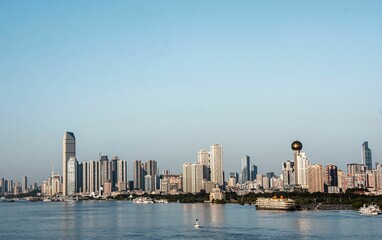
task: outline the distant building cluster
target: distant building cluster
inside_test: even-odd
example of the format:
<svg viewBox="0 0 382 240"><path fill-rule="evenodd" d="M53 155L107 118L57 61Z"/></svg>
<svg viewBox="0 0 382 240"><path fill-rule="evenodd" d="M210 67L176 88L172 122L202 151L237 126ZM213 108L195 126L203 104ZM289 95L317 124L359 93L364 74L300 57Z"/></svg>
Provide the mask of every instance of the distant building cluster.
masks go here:
<svg viewBox="0 0 382 240"><path fill-rule="evenodd" d="M38 188L37 183L33 183L30 185L28 185L28 178L27 176L23 176L21 180L21 184L20 182L14 182L13 180L9 180L2 178L0 180L0 195L7 196L11 196L28 193Z"/></svg>
<svg viewBox="0 0 382 240"><path fill-rule="evenodd" d="M302 151L302 142L295 141L290 145L293 152L293 159L281 163L281 173L278 177L274 172L258 173L257 165L251 165L250 156L245 155L237 161L241 163L241 173L231 172L226 176L223 167L223 145L213 143L209 150L205 149L198 150L196 162L184 162L181 174L170 174L170 170L164 170L160 175L157 161L153 160L142 161L137 159L132 162L132 180L128 180L128 170L127 161L122 160L115 156L110 159L105 155L100 155L97 161L78 162L76 155L76 140L73 132L65 132L63 140L63 171L62 176L52 171L51 176L41 184L41 194L45 196L74 196L78 195L99 196L109 196L122 193L154 193L169 194L196 193L203 192L210 193L211 200L223 199L225 191L234 191L241 195L251 192L296 191L338 193L350 189L367 189L377 194L382 192L382 164L376 163L373 169L372 164L372 155L367 141L362 144L361 153L361 163L353 163L347 164L346 173L333 164L329 164L325 166L315 163L311 163L306 153ZM28 192L37 189L37 184L28 185L26 175L20 183L15 183L11 180L0 179L0 195L15 195Z"/></svg>

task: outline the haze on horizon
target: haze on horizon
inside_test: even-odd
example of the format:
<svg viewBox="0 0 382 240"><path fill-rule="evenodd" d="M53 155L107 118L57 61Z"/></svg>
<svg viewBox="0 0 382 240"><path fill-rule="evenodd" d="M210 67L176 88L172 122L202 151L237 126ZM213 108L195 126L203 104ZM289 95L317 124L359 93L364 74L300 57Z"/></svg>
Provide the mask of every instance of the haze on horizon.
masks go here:
<svg viewBox="0 0 382 240"><path fill-rule="evenodd" d="M243 155L249 155L261 174L272 170L278 175L281 171L281 163L293 157L290 145L294 140L300 140L311 162L324 164L333 163L344 171L347 163L361 162L361 144L367 140L372 151L373 163L382 161L382 94L381 66L382 46L382 2L378 1L107 1L0 1L0 177L20 181L23 174L39 184L50 175L53 163L57 172L62 173L62 139L65 131L72 131L76 137L78 161L98 160L99 153L128 160L131 180L131 162L136 159L143 160L156 159L160 170L169 169L174 173L180 173L183 162L196 162L199 149L208 149L214 143L222 143L224 155L223 162L226 173L240 170L240 160Z"/></svg>

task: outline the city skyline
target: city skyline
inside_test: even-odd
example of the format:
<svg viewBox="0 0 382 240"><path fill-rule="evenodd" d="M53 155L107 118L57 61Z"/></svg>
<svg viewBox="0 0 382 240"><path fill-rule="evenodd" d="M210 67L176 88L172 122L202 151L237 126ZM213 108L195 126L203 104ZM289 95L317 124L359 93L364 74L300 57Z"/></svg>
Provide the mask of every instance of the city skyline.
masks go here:
<svg viewBox="0 0 382 240"><path fill-rule="evenodd" d="M129 161L121 159L125 164L121 166L125 174L118 173L125 184L129 181L134 181L134 188L140 189L144 189L148 186L142 185L144 183L136 181L143 181L148 175L152 185L156 182L155 178L160 175L159 171L164 171L168 173L184 175L186 165L190 167L189 172L190 176L195 174L193 169L200 166L202 175L197 178L201 179L208 179L215 175L213 182L220 182L219 185L223 186L230 176L226 174L224 180L222 175L233 171L241 177L237 179L237 182L244 183L243 178L244 164L254 166L250 162L250 156L244 155L240 161L240 171L236 171L223 168L223 145L215 143L211 145L210 150L201 149L196 153L197 157L195 163L184 162L180 172L173 172L173 169L158 168L156 160L149 159L143 165L142 160L133 159L129 165ZM77 184L77 166L79 163L82 170L82 164L94 164L99 161L101 167L103 161L108 159L108 155L102 155L99 153L98 160L93 160L77 161L76 157L76 139L73 132L65 131L62 143L62 173L52 170L51 177L56 176L62 176L62 190L64 196L72 195L80 188ZM294 140L290 146L293 153L293 161L291 166L295 168L292 182L305 188L308 188L308 180L307 178L310 165L314 167L320 165L322 169L321 162L310 162L306 153L302 151L303 145L299 140ZM349 165L355 165L357 166L364 165L366 169L374 169L374 166L367 168L371 161L372 152L368 145L368 140L361 144L361 153L362 157L360 162L350 162L346 163L346 168L338 168L340 171L349 170ZM284 171L289 169L286 164L291 161L288 158L287 162L280 162L280 169L277 169L277 176L282 176L288 180L284 180L284 185L289 185L289 181L290 177L286 175ZM264 176L270 174L274 175L275 168L270 171L261 171L258 173ZM337 172L337 163L333 162L328 164L322 164L328 166L334 166ZM102 179L102 176L98 187L102 186L101 182L111 177L106 175ZM365 161L364 156L366 148L369 160ZM21 183L17 180L13 178L7 178L17 184ZM25 182L27 177L23 175L21 182ZM114 155L112 159L116 161L120 158ZM67 188L72 188L69 195ZM26 184L22 184L23 190ZM208 169L203 169L205 165ZM187 189L192 189L190 185ZM70 168L68 162L71 162ZM375 165L379 163L381 162L375 162ZM213 174L214 170L218 172ZM348 174L353 175L350 171ZM111 169L111 166L106 167ZM116 183L116 180L111 181Z"/></svg>
<svg viewBox="0 0 382 240"><path fill-rule="evenodd" d="M380 12L382 5L381 1L339 1L333 2L281 1L242 1L238 3L230 1L196 1L188 2L166 1L58 2L2 1L0 5L0 52L0 136L0 166L0 176L18 181L26 174L29 182L40 182L48 176L54 164L55 171L62 173L62 143L58 136L67 131L74 132L81 143L76 152L76 158L79 162L98 159L99 153L127 160L131 169L131 161L154 159L160 163L161 168L180 173L184 162L196 162L198 150L215 142L224 146L224 170L240 172L240 159L247 154L260 172L280 171L281 162L294 159L290 152L290 143L297 139L302 142L311 163L336 164L339 169L346 170L346 163L361 163L361 144L367 140L373 152L373 163L382 161L382 100L379 91L382 87L380 62L382 18Z"/></svg>

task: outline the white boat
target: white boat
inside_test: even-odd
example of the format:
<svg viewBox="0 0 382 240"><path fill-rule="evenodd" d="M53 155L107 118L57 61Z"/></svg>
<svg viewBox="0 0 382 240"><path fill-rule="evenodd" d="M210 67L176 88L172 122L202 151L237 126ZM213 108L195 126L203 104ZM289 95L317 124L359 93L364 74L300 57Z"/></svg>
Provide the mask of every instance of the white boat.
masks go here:
<svg viewBox="0 0 382 240"><path fill-rule="evenodd" d="M382 213L378 205L372 204L371 204L367 206L366 205L365 203L359 210L358 212L362 215L377 215Z"/></svg>
<svg viewBox="0 0 382 240"><path fill-rule="evenodd" d="M168 200L166 199L159 199L154 201L156 202L154 203L168 203Z"/></svg>
<svg viewBox="0 0 382 240"><path fill-rule="evenodd" d="M195 227L193 228L200 228L200 224L198 223L198 219L196 219L196 220L193 226Z"/></svg>
<svg viewBox="0 0 382 240"><path fill-rule="evenodd" d="M286 199L281 196L280 198L275 197L271 198L263 198L261 197L257 198L256 203L255 202L256 209L273 210L296 210L296 208L295 201L291 199Z"/></svg>
<svg viewBox="0 0 382 240"><path fill-rule="evenodd" d="M134 199L133 198L133 203L146 204L151 204L155 202L149 197L139 197Z"/></svg>

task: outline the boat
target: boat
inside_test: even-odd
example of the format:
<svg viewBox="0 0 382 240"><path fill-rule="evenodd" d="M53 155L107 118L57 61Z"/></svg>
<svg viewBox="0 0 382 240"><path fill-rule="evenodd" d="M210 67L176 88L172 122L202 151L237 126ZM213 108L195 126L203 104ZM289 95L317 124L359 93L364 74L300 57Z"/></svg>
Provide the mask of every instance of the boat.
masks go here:
<svg viewBox="0 0 382 240"><path fill-rule="evenodd" d="M168 200L166 199L159 199L154 201L156 202L154 203L168 203Z"/></svg>
<svg viewBox="0 0 382 240"><path fill-rule="evenodd" d="M286 199L282 196L279 198L278 199L275 195L273 198L265 198L261 197L257 198L256 203L255 202L256 209L269 210L296 210L296 205L294 200L288 198Z"/></svg>
<svg viewBox="0 0 382 240"><path fill-rule="evenodd" d="M193 228L200 228L200 224L198 223L198 219L196 219L196 220L193 226L195 227Z"/></svg>
<svg viewBox="0 0 382 240"><path fill-rule="evenodd" d="M134 199L133 198L133 203L144 204L151 204L155 202L149 197L139 197Z"/></svg>
<svg viewBox="0 0 382 240"><path fill-rule="evenodd" d="M358 212L362 215L378 215L382 213L378 205L372 204L371 204L367 206L366 205L365 203L359 210Z"/></svg>

